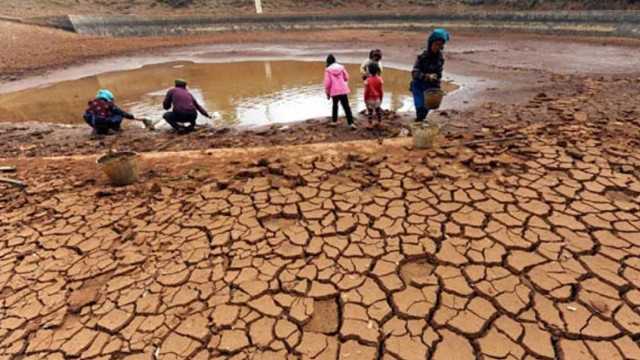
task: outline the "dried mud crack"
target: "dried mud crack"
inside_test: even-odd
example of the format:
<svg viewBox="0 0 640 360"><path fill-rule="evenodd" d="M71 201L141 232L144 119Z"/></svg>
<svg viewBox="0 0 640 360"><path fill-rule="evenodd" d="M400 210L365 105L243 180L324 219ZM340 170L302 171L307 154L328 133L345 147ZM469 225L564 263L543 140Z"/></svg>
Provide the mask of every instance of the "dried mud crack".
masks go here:
<svg viewBox="0 0 640 360"><path fill-rule="evenodd" d="M0 220L0 357L9 359L102 358L147 359L279 359L290 358L317 359L640 359L640 165L637 79L586 79L575 94L568 96L537 95L524 106L486 106L475 114L482 130L447 134L453 140L517 135L525 140L417 152L401 146L371 144L368 152L265 153L264 157L227 161L225 175L220 169L206 170L225 161L203 156L201 171L178 177L181 168L144 174L148 183L99 191L95 179L67 176L45 166L19 172L33 184L23 194L4 187Z"/></svg>

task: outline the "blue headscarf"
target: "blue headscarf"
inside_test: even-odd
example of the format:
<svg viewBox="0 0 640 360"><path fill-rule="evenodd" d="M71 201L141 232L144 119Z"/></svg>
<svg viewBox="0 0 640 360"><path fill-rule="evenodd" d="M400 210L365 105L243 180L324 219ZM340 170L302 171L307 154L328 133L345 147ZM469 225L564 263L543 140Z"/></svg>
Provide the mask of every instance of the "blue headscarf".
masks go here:
<svg viewBox="0 0 640 360"><path fill-rule="evenodd" d="M448 32L445 30L441 28L436 28L430 35L427 41L427 49L430 49L433 42L440 40L446 42L450 41L450 36Z"/></svg>
<svg viewBox="0 0 640 360"><path fill-rule="evenodd" d="M109 102L112 102L114 98L114 96L110 91L105 89L100 89L102 90L99 90L96 96L96 98L100 98L105 100Z"/></svg>

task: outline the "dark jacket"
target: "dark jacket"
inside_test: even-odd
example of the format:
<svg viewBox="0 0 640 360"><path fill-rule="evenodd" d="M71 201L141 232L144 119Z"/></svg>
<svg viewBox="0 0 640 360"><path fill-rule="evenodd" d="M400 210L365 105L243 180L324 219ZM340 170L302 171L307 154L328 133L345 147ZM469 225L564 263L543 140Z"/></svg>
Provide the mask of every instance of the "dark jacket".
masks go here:
<svg viewBox="0 0 640 360"><path fill-rule="evenodd" d="M189 91L182 87L176 86L168 91L163 102L163 106L165 110L169 110L172 106L174 112L185 114L196 114L196 110L203 115L209 117L208 112L200 105Z"/></svg>
<svg viewBox="0 0 640 360"><path fill-rule="evenodd" d="M418 55L412 70L412 80L426 81L428 82L427 78L429 74L436 74L437 78L435 85L440 86L440 81L442 77L443 68L445 60L442 53L435 54L425 49L422 53Z"/></svg>

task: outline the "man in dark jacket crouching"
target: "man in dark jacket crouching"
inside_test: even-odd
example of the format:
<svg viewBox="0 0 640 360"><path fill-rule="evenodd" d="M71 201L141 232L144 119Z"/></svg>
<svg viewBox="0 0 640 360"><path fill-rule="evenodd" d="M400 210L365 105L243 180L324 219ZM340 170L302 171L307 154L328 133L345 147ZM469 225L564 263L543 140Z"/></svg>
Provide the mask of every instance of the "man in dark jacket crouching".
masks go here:
<svg viewBox="0 0 640 360"><path fill-rule="evenodd" d="M186 88L187 82L181 79L175 79L175 87L170 89L167 93L163 103L163 109L168 110L173 109L165 113L163 117L172 127L176 131L182 133L192 131L195 127L196 120L198 111L207 118L212 118L209 114L196 100L193 96ZM187 127L182 124L188 123Z"/></svg>

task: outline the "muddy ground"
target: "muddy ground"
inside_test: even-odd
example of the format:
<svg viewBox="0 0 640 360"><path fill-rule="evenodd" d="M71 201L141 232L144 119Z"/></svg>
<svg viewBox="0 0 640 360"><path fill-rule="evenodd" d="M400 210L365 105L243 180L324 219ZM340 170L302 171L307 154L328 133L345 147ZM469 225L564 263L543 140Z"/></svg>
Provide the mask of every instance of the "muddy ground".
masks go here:
<svg viewBox="0 0 640 360"><path fill-rule="evenodd" d="M385 61L391 66L409 70L424 41L425 35L419 32L366 30L314 31L294 33L225 34L185 38L104 39L91 37L80 37L61 31L4 22L8 34L0 39L0 46L17 49L0 55L5 57L1 73L12 78L3 82L0 93L98 73L172 60L217 61L227 59L298 58L320 61L330 52L336 53L341 60L359 63L371 44L371 39L385 51ZM526 107L530 100L542 92L554 98L581 91L589 80L606 76L608 80L634 78L640 68L640 41L624 39L580 39L572 37L556 37L549 41L543 37L522 35L475 36L468 33L457 33L447 52L446 78L464 87L445 99L442 110L430 115L433 120L443 125L445 132L481 129L482 105L495 102L497 107L517 105ZM36 122L16 124L0 123L0 155L6 157L88 154L115 149L149 151L298 144L398 137L402 128L408 128L413 115L387 113L384 131L369 132L364 129L364 115L359 117L360 130L353 132L341 127L335 130L326 126L328 118L313 119L309 122L290 126L283 132L277 126L252 132L223 128L204 128L188 137L175 136L164 131L149 132L131 125L125 133L103 138L92 138L86 125L61 126ZM38 77L25 77L25 72L45 74ZM19 47L19 43L31 43L33 47ZM547 116L546 111L540 111L536 116Z"/></svg>
<svg viewBox="0 0 640 360"><path fill-rule="evenodd" d="M103 139L89 139L87 129L11 123L0 125L0 166L17 165L18 172L2 175L28 182L26 190L0 184L0 357L11 359L99 358L104 359L288 359L633 359L640 358L640 151L640 74L631 55L638 52L637 43L559 38L463 36L449 46L447 69L451 77L470 84L432 119L443 125L439 145L500 138L511 140L425 150L412 149L411 139L396 136L411 114L388 114L386 134L326 128L324 118L293 126L287 134L272 128L250 133L206 128L184 137L138 131ZM277 42L261 35L231 35L192 39L110 40L102 56L125 48L143 57L149 47L170 44L248 43L286 44L317 38L317 33L283 34ZM94 162L98 154L111 148L150 151L140 157L141 182L125 187L111 187ZM35 48L18 54L37 54L50 66L78 64L95 59L78 49L96 39L52 37L60 50L54 54ZM390 32L378 37L388 55L406 64L425 35ZM326 45L368 47L373 32L334 32L323 34ZM22 74L43 69L36 60ZM16 65L5 65L4 74L15 74Z"/></svg>

